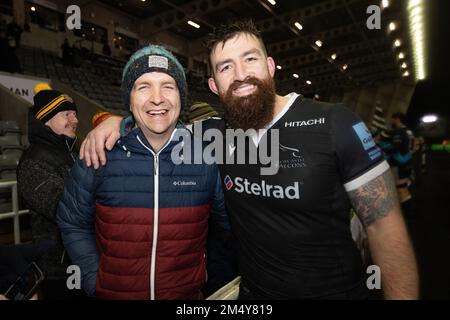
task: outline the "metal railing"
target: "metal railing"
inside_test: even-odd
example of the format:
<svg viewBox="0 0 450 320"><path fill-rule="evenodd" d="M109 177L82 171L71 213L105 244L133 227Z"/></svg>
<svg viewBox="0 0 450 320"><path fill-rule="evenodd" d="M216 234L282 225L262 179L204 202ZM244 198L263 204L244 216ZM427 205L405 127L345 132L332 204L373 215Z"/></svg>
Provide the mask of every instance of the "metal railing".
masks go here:
<svg viewBox="0 0 450 320"><path fill-rule="evenodd" d="M24 214L29 213L29 210L19 210L18 198L17 181L15 180L0 180L0 189L11 188L12 202L12 211L10 212L0 213L0 220L6 219L13 218L14 222L14 244L20 244L21 240L20 229L20 225L19 216Z"/></svg>

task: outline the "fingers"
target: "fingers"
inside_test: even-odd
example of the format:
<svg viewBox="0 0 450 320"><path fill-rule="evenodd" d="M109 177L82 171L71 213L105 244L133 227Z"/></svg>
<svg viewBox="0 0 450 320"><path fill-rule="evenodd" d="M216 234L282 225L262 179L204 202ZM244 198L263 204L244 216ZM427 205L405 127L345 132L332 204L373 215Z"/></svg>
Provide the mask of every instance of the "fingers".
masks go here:
<svg viewBox="0 0 450 320"><path fill-rule="evenodd" d="M92 131L86 137L81 146L80 151L80 159L82 160L84 159L87 167L93 166L95 169L99 169L100 163L105 166L106 162L106 157L104 149L105 137L100 133Z"/></svg>
<svg viewBox="0 0 450 320"><path fill-rule="evenodd" d="M84 159L88 167L93 166L97 170L102 165L106 165L106 159L105 146L107 150L112 150L116 142L120 137L120 123L123 118L116 116L111 116L100 124L87 135L80 148L80 159Z"/></svg>
<svg viewBox="0 0 450 320"><path fill-rule="evenodd" d="M108 138L106 142L105 146L107 149L108 150L112 150L117 140L119 140L120 136L120 133L118 132L113 132Z"/></svg>
<svg viewBox="0 0 450 320"><path fill-rule="evenodd" d="M84 153L86 141L86 138L82 143L80 147L79 159L82 160L84 159Z"/></svg>
<svg viewBox="0 0 450 320"><path fill-rule="evenodd" d="M84 146L82 153L80 150L80 155L81 153L86 163L86 166L89 167L92 165L90 154L91 138L89 133L83 142Z"/></svg>
<svg viewBox="0 0 450 320"><path fill-rule="evenodd" d="M93 159L94 163L94 168L97 169L97 167L98 169L100 162L103 167L106 163L105 144L105 140L104 138L102 139L96 139L95 143L95 147L94 149L95 154L91 156L94 158L95 156L95 159Z"/></svg>
<svg viewBox="0 0 450 320"><path fill-rule="evenodd" d="M96 168L96 171L99 167L99 165L98 156L96 150L96 145L102 142L101 141L100 139L96 139L90 143L89 148L87 153L89 154L90 160L91 163L95 170Z"/></svg>

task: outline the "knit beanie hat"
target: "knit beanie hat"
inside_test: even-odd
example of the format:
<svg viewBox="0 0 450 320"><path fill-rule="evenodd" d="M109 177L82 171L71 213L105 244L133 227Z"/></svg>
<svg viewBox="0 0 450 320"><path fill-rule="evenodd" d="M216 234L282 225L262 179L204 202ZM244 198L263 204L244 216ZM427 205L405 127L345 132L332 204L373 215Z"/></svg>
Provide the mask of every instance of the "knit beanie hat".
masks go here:
<svg viewBox="0 0 450 320"><path fill-rule="evenodd" d="M219 116L218 112L213 109L208 103L202 102L195 102L191 107L189 113L189 123L193 123L196 121L201 120L205 120L212 117L219 117Z"/></svg>
<svg viewBox="0 0 450 320"><path fill-rule="evenodd" d="M136 80L145 73L152 72L160 72L165 73L172 77L176 82L180 95L182 111L186 107L187 93L187 88L185 72L179 61L175 58L173 54L168 51L164 48L160 46L150 44L150 45L140 49L133 54L125 66L122 77L122 93L125 104L129 109L130 103L130 94Z"/></svg>
<svg viewBox="0 0 450 320"><path fill-rule="evenodd" d="M97 127L99 124L108 118L112 116L113 115L109 112L103 111L98 111L93 115L92 120L91 118L93 128Z"/></svg>
<svg viewBox="0 0 450 320"><path fill-rule="evenodd" d="M49 120L58 113L62 111L71 110L78 111L76 106L72 99L67 95L60 92L61 91L54 90L46 83L38 83L34 88L35 95L33 99L34 100L34 104L31 110L33 117L45 124Z"/></svg>

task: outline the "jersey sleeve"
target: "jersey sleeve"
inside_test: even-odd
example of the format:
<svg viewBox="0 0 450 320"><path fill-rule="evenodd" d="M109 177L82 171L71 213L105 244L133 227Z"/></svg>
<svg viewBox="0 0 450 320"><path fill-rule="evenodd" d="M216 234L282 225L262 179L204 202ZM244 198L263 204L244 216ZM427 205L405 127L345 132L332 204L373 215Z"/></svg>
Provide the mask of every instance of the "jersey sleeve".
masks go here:
<svg viewBox="0 0 450 320"><path fill-rule="evenodd" d="M347 192L351 191L361 186L382 174L389 169L389 164L385 161L383 152L376 144L370 132L362 120L356 114L346 107L342 105L336 105L331 112L331 132L335 151L342 181Z"/></svg>

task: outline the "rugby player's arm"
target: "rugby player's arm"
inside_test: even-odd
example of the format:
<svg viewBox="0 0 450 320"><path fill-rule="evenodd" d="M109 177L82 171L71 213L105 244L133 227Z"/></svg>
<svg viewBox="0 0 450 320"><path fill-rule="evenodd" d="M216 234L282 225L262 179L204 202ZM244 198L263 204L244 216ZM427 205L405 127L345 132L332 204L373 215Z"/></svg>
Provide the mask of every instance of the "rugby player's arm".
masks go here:
<svg viewBox="0 0 450 320"><path fill-rule="evenodd" d="M110 151L116 142L120 137L120 124L123 119L122 117L113 115L106 119L88 133L81 145L80 150L80 159L85 161L89 168L92 164L95 169L99 168L100 164L104 166L106 163L106 157L105 148Z"/></svg>
<svg viewBox="0 0 450 320"><path fill-rule="evenodd" d="M381 281L385 299L418 299L418 290L419 285L417 267L413 248L402 215L393 178L390 170L385 170L382 174L351 191L347 191L355 211L366 229L370 251L374 264L380 267L381 275Z"/></svg>

